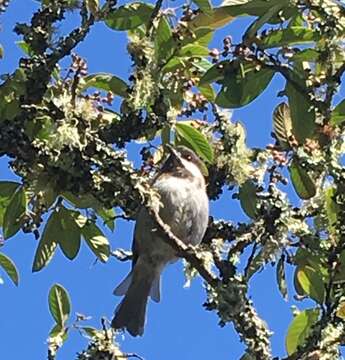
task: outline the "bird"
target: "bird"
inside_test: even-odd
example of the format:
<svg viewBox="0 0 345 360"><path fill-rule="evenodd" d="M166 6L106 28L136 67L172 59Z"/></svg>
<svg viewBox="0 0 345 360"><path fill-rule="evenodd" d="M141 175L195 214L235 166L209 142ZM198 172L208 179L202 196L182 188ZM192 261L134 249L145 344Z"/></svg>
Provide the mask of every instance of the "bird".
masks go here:
<svg viewBox="0 0 345 360"><path fill-rule="evenodd" d="M168 156L153 178L152 186L160 196L160 204L157 210L161 219L169 226L172 233L187 245L197 246L202 240L207 228L209 215L209 201L206 190L206 182L202 171L204 164L193 150L181 145L173 147L167 143L166 147ZM114 290L114 295L125 296L116 309L110 326L117 330L126 330L133 336L143 336L146 318L146 310L149 296L155 302L160 302L160 280L163 269L169 264L179 260L176 252L164 239L164 234L157 231L155 224L147 209L142 207L139 211L136 221L132 249L133 257L131 270L122 282Z"/></svg>

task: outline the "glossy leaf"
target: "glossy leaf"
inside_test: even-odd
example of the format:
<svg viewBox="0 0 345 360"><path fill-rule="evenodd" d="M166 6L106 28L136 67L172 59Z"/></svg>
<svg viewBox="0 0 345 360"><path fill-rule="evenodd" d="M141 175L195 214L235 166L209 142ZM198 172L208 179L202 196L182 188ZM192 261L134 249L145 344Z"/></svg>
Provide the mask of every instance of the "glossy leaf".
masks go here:
<svg viewBox="0 0 345 360"><path fill-rule="evenodd" d="M22 219L26 212L27 198L24 189L21 187L14 193L10 199L5 211L3 218L3 230L4 238L7 239L11 237L16 234L19 230L21 226Z"/></svg>
<svg viewBox="0 0 345 360"><path fill-rule="evenodd" d="M216 95L216 94L212 86L213 85L208 84L204 84L202 85L198 85L198 88L200 92L208 101L213 102L214 102Z"/></svg>
<svg viewBox="0 0 345 360"><path fill-rule="evenodd" d="M292 183L299 197L304 200L312 198L316 193L316 186L313 180L306 170L299 164L297 160L294 159L291 163L289 167L289 171Z"/></svg>
<svg viewBox="0 0 345 360"><path fill-rule="evenodd" d="M212 7L210 0L192 0L200 9L202 12L207 14L211 13Z"/></svg>
<svg viewBox="0 0 345 360"><path fill-rule="evenodd" d="M275 109L273 115L273 126L274 132L276 136L279 141L279 145L284 149L290 149L289 141L290 143L290 138L292 134L292 126L289 106L285 103L280 103Z"/></svg>
<svg viewBox="0 0 345 360"><path fill-rule="evenodd" d="M0 253L0 266L7 274L16 286L18 286L19 280L19 275L16 267L12 260L4 254L2 253Z"/></svg>
<svg viewBox="0 0 345 360"><path fill-rule="evenodd" d="M109 243L107 239L99 228L93 222L89 221L82 229L82 234L87 244L92 251L97 257L100 261L105 262L108 260L110 253L110 248Z"/></svg>
<svg viewBox="0 0 345 360"><path fill-rule="evenodd" d="M97 209L97 214L101 217L104 222L104 226L105 225L112 231L114 231L115 227L115 212L113 208L111 209L107 209L101 208L103 209Z"/></svg>
<svg viewBox="0 0 345 360"><path fill-rule="evenodd" d="M136 28L145 23L149 22L152 12L154 6L140 2L135 2L133 3L124 5L111 12L108 16L105 21L106 25L115 30L128 30Z"/></svg>
<svg viewBox="0 0 345 360"><path fill-rule="evenodd" d="M4 226L3 225L3 217L6 209L9 203L11 198L16 190L20 185L19 183L8 181L1 181L0 184L0 227Z"/></svg>
<svg viewBox="0 0 345 360"><path fill-rule="evenodd" d="M170 58L174 52L175 48L175 43L172 34L171 28L168 22L165 17L161 17L159 21L158 26L156 31L155 42L155 47L157 55L157 62L161 62Z"/></svg>
<svg viewBox="0 0 345 360"><path fill-rule="evenodd" d="M198 14L191 22L190 20L189 26L193 29L201 28L206 27L213 29L221 28L231 22L234 18L230 11L225 7L217 7L207 13L208 14L202 13Z"/></svg>
<svg viewBox="0 0 345 360"><path fill-rule="evenodd" d="M298 346L303 345L305 340L310 334L313 325L317 322L319 315L319 309L308 309L301 312L294 318L289 327L286 338L286 349L288 354L291 355L297 350Z"/></svg>
<svg viewBox="0 0 345 360"><path fill-rule="evenodd" d="M82 90L92 87L103 90L112 92L115 96L116 95L123 97L127 96L127 90L128 88L126 83L121 79L111 74L103 73L99 73L95 74L92 74L85 77L84 80L85 82L82 87Z"/></svg>
<svg viewBox="0 0 345 360"><path fill-rule="evenodd" d="M280 2L272 6L263 14L254 21L248 28L245 33L243 37L243 39L251 39L256 36L257 33L260 28L268 22L273 16L277 15L280 10L284 7L284 2Z"/></svg>
<svg viewBox="0 0 345 360"><path fill-rule="evenodd" d="M187 57L208 56L209 52L209 49L206 47L196 44L189 44L187 45L186 45L179 50L178 55L180 57Z"/></svg>
<svg viewBox="0 0 345 360"><path fill-rule="evenodd" d="M299 284L303 290L306 295L307 295L320 304L324 303L325 293L325 288L321 276L311 267L306 266L300 268L297 273L297 279Z"/></svg>
<svg viewBox="0 0 345 360"><path fill-rule="evenodd" d="M334 235L336 234L338 228L337 223L339 219L339 215L341 214L341 210L339 206L336 202L335 199L336 193L336 189L332 187L325 189L325 206L327 217L329 228L329 232Z"/></svg>
<svg viewBox="0 0 345 360"><path fill-rule="evenodd" d="M312 138L315 130L315 114L314 110L310 108L310 106L308 102L305 98L294 86L289 83L286 88L287 96L288 94L290 112L291 116L292 126L292 130L295 137L299 143L303 143L308 138Z"/></svg>
<svg viewBox="0 0 345 360"><path fill-rule="evenodd" d="M219 82L223 81L228 68L230 65L229 61L222 61L218 63L209 68L202 77L199 82L199 85L203 85L208 84L215 82Z"/></svg>
<svg viewBox="0 0 345 360"><path fill-rule="evenodd" d="M245 183L240 186L239 191L239 198L241 206L244 211L250 218L255 219L257 216L258 209L257 208L258 200L256 192L257 192L257 188L255 184L250 180L247 180Z"/></svg>
<svg viewBox="0 0 345 360"><path fill-rule="evenodd" d="M36 251L32 269L33 273L40 270L47 265L53 256L55 251L58 244L58 240L61 235L62 229L59 215L55 210L50 216L48 220L40 240L38 247Z"/></svg>
<svg viewBox="0 0 345 360"><path fill-rule="evenodd" d="M58 239L59 246L64 254L68 259L73 260L77 255L79 251L81 242L81 228L77 224L75 220L77 216L75 211L70 210L63 207L61 207L58 214L59 215L59 219L61 226L61 230L62 230Z"/></svg>
<svg viewBox="0 0 345 360"><path fill-rule="evenodd" d="M59 284L54 284L49 292L48 301L50 312L57 324L63 327L70 315L71 309L70 299L66 289Z"/></svg>
<svg viewBox="0 0 345 360"><path fill-rule="evenodd" d="M333 125L337 126L342 124L345 120L345 99L344 99L336 106L332 112L330 122Z"/></svg>
<svg viewBox="0 0 345 360"><path fill-rule="evenodd" d="M318 37L317 32L307 28L298 26L299 27L292 27L284 29L274 30L269 32L258 41L260 48L265 49L280 47L285 46L290 46L306 44L312 43L319 40L319 35Z"/></svg>
<svg viewBox="0 0 345 360"><path fill-rule="evenodd" d="M205 161L212 164L214 159L213 154L213 149L206 137L198 130L190 124L185 122L178 122L175 126L175 130L178 135L185 140L200 158Z"/></svg>
<svg viewBox="0 0 345 360"><path fill-rule="evenodd" d="M239 66L234 64L233 68L225 74L222 89L218 94L215 101L217 105L226 108L236 108L241 107L251 102L261 94L266 88L270 82L274 74L273 70L261 68L260 70L256 70L251 64L239 64Z"/></svg>
<svg viewBox="0 0 345 360"><path fill-rule="evenodd" d="M279 290L285 300L287 300L287 295L288 295L287 291L287 287L285 269L285 260L283 256L281 256L277 264L276 271L276 277Z"/></svg>

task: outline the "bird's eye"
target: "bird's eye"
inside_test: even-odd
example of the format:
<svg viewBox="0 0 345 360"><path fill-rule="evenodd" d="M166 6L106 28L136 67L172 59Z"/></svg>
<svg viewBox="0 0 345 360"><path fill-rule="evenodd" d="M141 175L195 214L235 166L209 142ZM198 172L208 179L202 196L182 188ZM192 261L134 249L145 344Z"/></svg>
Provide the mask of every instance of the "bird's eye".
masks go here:
<svg viewBox="0 0 345 360"><path fill-rule="evenodd" d="M188 161L191 161L192 160L192 156L190 155L188 155L187 158Z"/></svg>

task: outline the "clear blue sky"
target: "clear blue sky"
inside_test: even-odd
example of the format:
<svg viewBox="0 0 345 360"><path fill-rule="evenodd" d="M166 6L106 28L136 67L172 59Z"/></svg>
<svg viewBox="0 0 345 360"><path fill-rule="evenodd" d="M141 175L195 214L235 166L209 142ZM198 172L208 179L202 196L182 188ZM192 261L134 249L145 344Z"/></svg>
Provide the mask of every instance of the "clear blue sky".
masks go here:
<svg viewBox="0 0 345 360"><path fill-rule="evenodd" d="M2 250L14 260L20 271L20 284L17 289L5 276L5 284L0 287L0 358L15 360L23 358L46 359L46 336L54 324L47 307L47 291L53 283L61 283L70 293L74 311L94 317L87 323L98 328L101 316L111 317L119 298L113 296L112 291L129 269L129 264L120 263L112 259L106 264L94 264L94 257L84 245L76 260L72 262L63 257L59 250L47 268L38 273L31 274L32 261L37 244L33 236L20 233L7 242ZM149 303L147 327L143 338L131 338L128 334L118 338L124 351L136 352L147 360L222 359L232 360L239 359L244 349L231 325L221 328L217 325L218 319L215 313L205 311L202 306L206 298L202 283L198 280L194 281L190 289L183 289L184 280L181 262L171 266L165 271L163 279L163 298L160 304ZM286 303L279 294L275 280L275 269L270 266L254 277L250 287L250 294L260 314L267 322L274 334L272 338L274 355L283 355L285 334L288 325L292 318L290 307L293 302ZM126 33L112 31L99 23L84 43L77 48L77 53L88 59L89 72L110 72L127 79L130 69L130 63L126 53ZM270 141L271 115L275 105L281 101L276 95L283 85L282 79L275 77L269 88L255 101L244 108L234 112L233 118L246 124L248 132L248 142L250 146L263 146ZM16 67L21 53L14 43L18 39L12 31L15 22L27 22L38 3L32 0L12 0L8 10L1 18L0 43L4 46L5 58L0 63L1 73L12 72ZM213 217L234 220L245 220L236 201L226 193L220 201L210 204ZM133 223L118 221L114 233L107 232L113 248L130 246ZM86 347L87 343L76 331L72 333L58 355L59 360L75 359L75 353ZM221 39L229 33L237 40L249 21L241 19L220 30L212 45L221 47ZM1 180L15 178L8 168L7 158L0 158ZM137 160L137 145L130 145L129 158ZM75 24L75 17L59 30L63 32ZM169 6L176 6L178 1L164 2ZM293 294L290 290L290 300Z"/></svg>

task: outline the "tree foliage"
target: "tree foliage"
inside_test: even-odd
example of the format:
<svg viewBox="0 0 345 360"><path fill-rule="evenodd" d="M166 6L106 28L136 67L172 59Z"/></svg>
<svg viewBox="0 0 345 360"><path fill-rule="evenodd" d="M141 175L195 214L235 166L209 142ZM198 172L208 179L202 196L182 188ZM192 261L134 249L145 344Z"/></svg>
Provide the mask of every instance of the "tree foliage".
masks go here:
<svg viewBox="0 0 345 360"><path fill-rule="evenodd" d="M119 256L102 231L102 223L113 231L117 218L134 219L139 206L147 206L158 227L165 232L166 239L204 280L206 285L206 309L218 313L221 326L231 321L247 349L242 359L273 359L268 326L259 316L247 294L248 285L254 275L268 264L276 264L278 286L284 298L289 297L285 269L287 265L294 267L294 292L299 300L312 299L313 307L297 312L287 331L285 360L304 359L337 359L345 337L345 222L345 174L343 164L345 111L344 100L335 103L345 68L345 9L340 2L328 0L226 0L217 8L208 0L189 1L181 8L165 9L162 1L151 3L137 1L118 5L116 0L41 0L29 24L16 24L15 31L21 38L20 46L24 53L15 72L3 76L0 90L0 154L11 157L10 168L22 180L18 183L2 180L0 184L0 223L5 241L1 244L6 252L6 241L19 231L33 234L39 241L31 270L39 271L47 267L58 245L69 260L76 259L82 239L100 261L106 262L111 254ZM249 219L245 224L212 219L202 244L197 248L189 248L173 236L152 210L157 199L149 184L150 175L163 158L165 143L183 144L194 150L204 162L210 201L218 201L224 189L230 189ZM125 357L113 341L114 333L103 322L103 328L98 330L77 323L70 324L70 300L66 290L56 283L49 291L49 308L56 324L49 334L49 358L53 360L72 328L79 328L90 340L89 347L77 359ZM84 40L97 22L103 23L112 31L126 31L128 36L128 52L132 63L131 74L128 81L107 73L88 74L86 60L72 52ZM259 149L251 149L246 144L246 133L243 124L233 122L228 110L243 107L259 97L274 77L281 77L285 83L278 95L282 101L272 112L273 143ZM235 43L229 35L218 48L210 49L209 44L216 30L241 16L251 16L252 22L244 31L241 42ZM70 10L80 15L80 24L66 36L58 36L56 29ZM133 141L142 141L142 168L136 169L126 156L127 145ZM15 284L20 280L12 261L1 251L0 266ZM72 59L67 74L58 66L63 59ZM291 183L299 201L293 200L287 183ZM0 1L0 11L5 12L9 1ZM120 106L111 105L115 96L121 100ZM158 143L158 147L151 146L152 139ZM242 255L250 248L250 257Z"/></svg>

